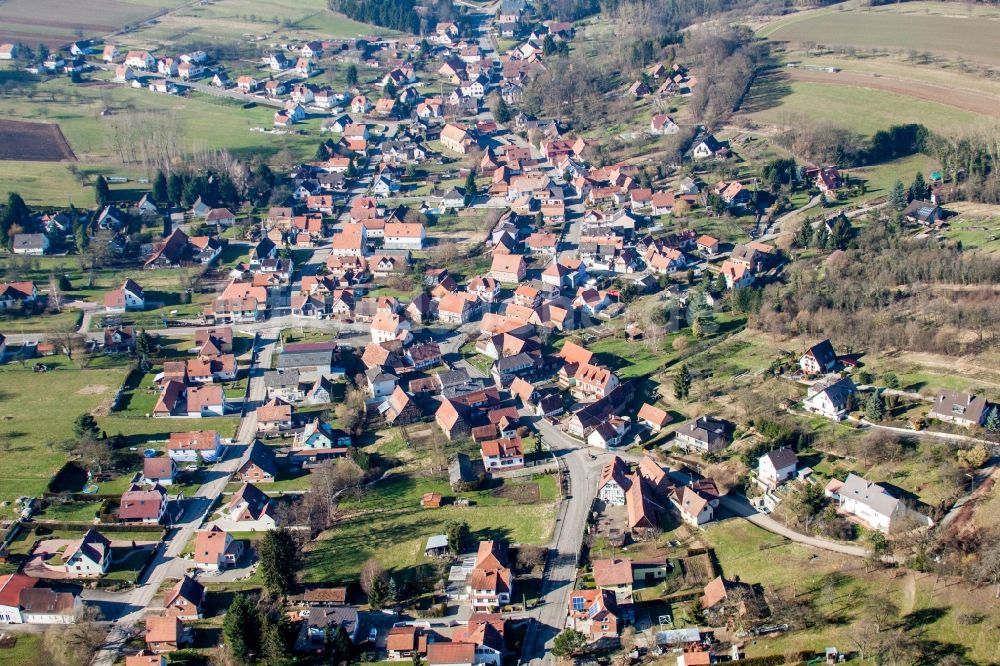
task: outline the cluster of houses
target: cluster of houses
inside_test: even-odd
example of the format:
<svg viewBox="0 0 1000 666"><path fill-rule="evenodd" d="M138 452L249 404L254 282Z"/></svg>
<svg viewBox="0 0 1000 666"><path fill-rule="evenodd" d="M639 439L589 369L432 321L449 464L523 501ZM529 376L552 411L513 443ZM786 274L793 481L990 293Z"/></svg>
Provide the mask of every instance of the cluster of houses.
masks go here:
<svg viewBox="0 0 1000 666"><path fill-rule="evenodd" d="M637 99L641 99L653 96L660 98L684 97L690 96L698 83L697 78L691 75L687 68L682 63L674 63L669 68L658 62L646 67L643 78L633 81L626 90L626 97Z"/></svg>
<svg viewBox="0 0 1000 666"><path fill-rule="evenodd" d="M237 379L239 368L233 350L233 330L229 327L199 329L196 334L196 351L194 357L186 360L164 361L162 370L154 379L161 392L152 412L153 417L179 417L196 418L226 415L228 403L223 384Z"/></svg>

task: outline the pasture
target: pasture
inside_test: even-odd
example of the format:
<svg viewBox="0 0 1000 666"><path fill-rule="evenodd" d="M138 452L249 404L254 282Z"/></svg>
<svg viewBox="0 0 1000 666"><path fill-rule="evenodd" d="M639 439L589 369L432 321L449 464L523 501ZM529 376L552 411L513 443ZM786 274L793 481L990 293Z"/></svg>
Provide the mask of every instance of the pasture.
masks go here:
<svg viewBox="0 0 1000 666"><path fill-rule="evenodd" d="M303 38L350 38L374 33L387 34L393 31L357 22L328 10L326 0L216 0L211 2L193 3L160 16L154 21L118 38L119 42L128 45L147 47L155 45L169 46L189 44L200 41L238 41L252 37L279 40L293 40Z"/></svg>
<svg viewBox="0 0 1000 666"><path fill-rule="evenodd" d="M113 395L121 385L127 372L127 367L82 369L62 356L46 357L43 362L52 369L43 373L33 372L31 364L11 363L0 367L0 451L0 501L8 501L23 495L35 496L44 491L50 478L66 460L67 456L60 446L61 442L73 436L73 421L81 414L109 407Z"/></svg>
<svg viewBox="0 0 1000 666"><path fill-rule="evenodd" d="M0 160L58 161L75 159L73 153L57 124L19 121L0 118Z"/></svg>
<svg viewBox="0 0 1000 666"><path fill-rule="evenodd" d="M16 161L0 161L0 199L5 200L10 192L18 192L29 206L65 206L69 203L81 208L89 208L95 206L94 189L86 186L70 171L71 164L56 162Z"/></svg>
<svg viewBox="0 0 1000 666"><path fill-rule="evenodd" d="M786 90L774 95L767 108L759 108L748 115L756 121L772 125L789 126L803 122L819 123L849 129L866 136L895 124L910 123L922 123L933 131L942 132L981 124L981 118L975 113L933 102L884 91L850 85L829 84L810 81L787 81Z"/></svg>
<svg viewBox="0 0 1000 666"><path fill-rule="evenodd" d="M76 156L84 163L112 165L126 176L136 169L123 164L113 148L112 137L114 116L127 116L137 123L177 123L184 152L225 149L242 156L258 155L267 159L287 148L296 159L311 157L318 139L319 119L311 119L301 125L301 129L317 131L316 135L280 135L251 131L258 127L271 128L274 108L261 106L245 109L237 102L196 93L183 97L163 95L100 80L83 85L74 85L66 78L56 78L31 83L27 94L0 96L0 116L40 122L56 122ZM109 107L112 115L102 116L101 110Z"/></svg>
<svg viewBox="0 0 1000 666"><path fill-rule="evenodd" d="M308 581L347 581L356 579L366 559L375 558L393 575L402 580L421 580L429 578L435 562L423 554L427 537L443 533L450 521L467 521L474 540L493 538L504 539L513 544L542 544L548 540L554 526L554 511L557 492L554 476L544 476L504 483L501 491L452 492L445 478L398 475L376 485L361 500L345 501L340 506L351 514L307 547L305 577ZM440 509L421 509L419 502L424 492L440 492L448 501ZM462 497L470 500L471 506L460 507L450 503L450 498Z"/></svg>
<svg viewBox="0 0 1000 666"><path fill-rule="evenodd" d="M995 9L981 12L952 3L937 3L927 2L858 9L844 4L835 8L799 12L766 25L758 31L759 35L777 41L849 46L861 48L891 48L936 53L993 64L1000 64L1000 42L997 38L1000 22Z"/></svg>
<svg viewBox="0 0 1000 666"><path fill-rule="evenodd" d="M7 0L0 4L0 41L21 42L33 45L43 43L51 47L61 46L80 37L97 37L113 32L127 25L141 22L170 8L181 4L180 0L89 0L82 2L71 0L46 0L43 13L38 3L31 0Z"/></svg>
<svg viewBox="0 0 1000 666"><path fill-rule="evenodd" d="M108 106L114 115L126 115L137 123L165 123L177 125L182 150L187 153L226 149L240 157L270 159L281 153L295 160L310 158L315 152L319 134L320 118L312 118L298 126L304 134L272 134L253 130L257 128L270 128L275 109L261 106L245 109L237 102L195 93L186 97L160 95L106 81L97 81L75 86L65 76L31 83L27 94L0 95L0 117L14 118L41 123L57 123L78 163L0 160L0 197L12 192L19 192L31 206L66 206L68 201L78 206L93 206L93 191L86 183L99 173L135 177L148 175L140 164L123 164L113 145L114 117L101 115L101 110Z"/></svg>

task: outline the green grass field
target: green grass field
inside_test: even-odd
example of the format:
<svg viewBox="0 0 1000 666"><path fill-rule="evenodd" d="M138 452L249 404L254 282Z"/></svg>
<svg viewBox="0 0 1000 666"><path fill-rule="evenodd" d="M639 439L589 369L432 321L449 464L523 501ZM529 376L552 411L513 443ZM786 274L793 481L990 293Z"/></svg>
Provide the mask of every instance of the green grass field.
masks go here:
<svg viewBox="0 0 1000 666"><path fill-rule="evenodd" d="M790 81L788 85L790 93L777 99L774 106L749 114L755 119L764 123L782 125L792 124L801 119L849 129L866 136L895 124L910 123L921 123L938 132L979 124L980 117L974 113L932 102L881 91L845 85Z"/></svg>
<svg viewBox="0 0 1000 666"><path fill-rule="evenodd" d="M149 302L163 303L162 307L119 315L124 324L133 324L138 328L162 328L164 317L182 317L197 314L212 295L208 294L196 294L191 304L181 303L181 292L187 280L195 274L198 269L186 268L147 271L131 268L106 267L94 270L92 287L88 275L83 270L76 256L36 257L26 261L10 262L6 267L16 266L12 274L16 279L33 280L41 292L47 290L49 274L66 275L73 287L63 292L65 300L84 300L102 304L105 293L120 286L126 278L133 278L144 288ZM81 311L65 307L61 313L25 317L7 316L0 317L0 327L9 332L42 332L60 329L69 324L78 324ZM103 315L98 314L90 321L96 331L103 326ZM177 315L171 314L176 309Z"/></svg>
<svg viewBox="0 0 1000 666"><path fill-rule="evenodd" d="M395 34L390 30L356 22L342 15L329 11L325 0L220 0L216 2L190 5L161 18L157 23L123 37L123 43L145 46L152 44L172 45L190 43L201 40L241 40L250 35L262 35L277 39L314 38L342 38L376 34Z"/></svg>
<svg viewBox="0 0 1000 666"><path fill-rule="evenodd" d="M50 478L66 460L66 455L57 444L73 435L73 422L80 415L107 404L124 379L127 368L95 369L80 369L63 357L48 357L44 363L55 366L54 370L44 373L34 373L30 365L23 367L15 363L0 367L0 439L5 449L0 459L0 501L7 501L23 495L37 495L44 491Z"/></svg>
<svg viewBox="0 0 1000 666"><path fill-rule="evenodd" d="M181 0L130 0L126 2L119 0L92 0L86 3L80 3L69 0L51 0L45 4L45 13L40 13L38 5L30 0L6 0L0 8L0 41L20 41L34 45L41 41L53 46L61 46L78 38L78 29L82 28L82 37L96 37L116 30L129 24L140 22L160 12L181 5Z"/></svg>
<svg viewBox="0 0 1000 666"><path fill-rule="evenodd" d="M29 95L0 96L0 115L25 120L58 123L79 161L75 163L0 162L0 192L21 191L29 203L66 206L68 199L81 206L93 204L92 194L68 171L72 163L84 174L102 173L129 176L145 175L139 167L124 165L114 151L111 138L111 118L99 115L107 102L114 114L155 112L157 119L149 121L179 124L182 151L187 152L225 149L242 156L256 155L267 158L287 148L295 158L303 159L314 155L321 120L313 117L297 127L308 132L303 135L277 135L251 131L255 127L271 128L274 108L263 106L245 109L236 101L216 98L196 93L183 97L160 95L107 81L89 85L74 85L64 77L37 82Z"/></svg>
<svg viewBox="0 0 1000 666"><path fill-rule="evenodd" d="M36 634L20 633L16 635L16 642L13 648L6 650L0 650L0 664L7 666L16 666L27 664L37 663L37 659L43 648L43 634Z"/></svg>
<svg viewBox="0 0 1000 666"><path fill-rule="evenodd" d="M773 40L819 43L817 44L907 49L940 53L991 63L1000 63L1000 42L996 35L1000 29L995 10L980 13L952 3L923 2L857 10L841 11L841 7L796 13L764 26L757 34Z"/></svg>
<svg viewBox="0 0 1000 666"><path fill-rule="evenodd" d="M305 578L310 582L355 580L364 562L370 558L377 558L388 571L403 579L426 579L433 570L432 561L423 554L427 538L444 532L450 521L467 521L475 539L500 538L515 544L541 544L548 540L554 525L554 503L557 493L554 477L543 476L509 485L538 484L540 500L536 503L519 504L508 498L492 496L489 491L455 494L442 477L406 477L385 481L360 500L342 503L341 508L363 512L338 524L310 546L306 555ZM467 497L473 505L460 508L449 503L438 509L420 509L419 501L424 492L441 492L446 498Z"/></svg>
<svg viewBox="0 0 1000 666"><path fill-rule="evenodd" d="M0 161L0 196L5 200L10 192L18 192L29 206L64 206L71 204L81 208L87 208L95 205L93 189L84 185L70 172L69 168L72 163L57 162Z"/></svg>
<svg viewBox="0 0 1000 666"><path fill-rule="evenodd" d="M803 650L821 652L827 645L836 645L843 651L854 649L852 639L863 615L866 598L887 597L900 608L899 626L908 628L911 636L930 643L943 654L956 650L974 663L992 663L996 656L996 641L987 637L999 619L991 586L972 590L956 579L911 572L896 578L890 570L866 573L863 562L859 559L794 544L743 521L729 520L710 524L705 530L705 538L712 547L726 578L738 576L743 582L762 585L766 593L781 590L784 596L796 596L812 605L806 612L814 624L807 628L800 627L806 620L802 612L793 617L793 631L755 640L746 644L749 657ZM980 617L977 625L963 625L958 618L970 614Z"/></svg>

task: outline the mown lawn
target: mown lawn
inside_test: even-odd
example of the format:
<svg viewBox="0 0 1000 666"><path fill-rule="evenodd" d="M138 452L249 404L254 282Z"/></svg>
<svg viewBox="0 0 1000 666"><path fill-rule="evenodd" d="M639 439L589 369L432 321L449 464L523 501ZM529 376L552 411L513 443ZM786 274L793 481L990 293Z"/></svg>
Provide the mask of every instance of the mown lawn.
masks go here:
<svg viewBox="0 0 1000 666"><path fill-rule="evenodd" d="M72 522L78 521L83 522L89 522L94 520L101 505L100 501L93 502L73 502L62 504L52 504L37 517L47 520L67 521Z"/></svg>
<svg viewBox="0 0 1000 666"><path fill-rule="evenodd" d="M59 444L72 437L74 420L82 414L108 407L115 392L121 385L126 373L125 367L98 369L81 369L65 357L55 356L44 359L44 363L54 369L44 373L33 372L31 366L14 363L0 367L0 444L4 448L0 460L0 501L9 501L23 495L36 496L44 491L50 478L66 462L67 456Z"/></svg>
<svg viewBox="0 0 1000 666"><path fill-rule="evenodd" d="M557 492L554 477L547 476L512 484L538 483L540 499L536 504L518 504L510 499L492 496L488 491L457 494L451 491L445 478L405 477L388 480L361 499L342 503L342 509L366 511L337 525L308 547L304 575L308 582L355 580L364 562L370 558L378 559L385 568L398 577L406 579L425 579L435 574L432 562L423 553L428 536L444 533L449 522L464 521L468 523L475 540L494 538L518 544L539 544L547 542L554 526L554 500ZM442 492L446 499L458 496L470 499L471 507L460 507L448 504L439 509L420 509L419 501L424 492Z"/></svg>

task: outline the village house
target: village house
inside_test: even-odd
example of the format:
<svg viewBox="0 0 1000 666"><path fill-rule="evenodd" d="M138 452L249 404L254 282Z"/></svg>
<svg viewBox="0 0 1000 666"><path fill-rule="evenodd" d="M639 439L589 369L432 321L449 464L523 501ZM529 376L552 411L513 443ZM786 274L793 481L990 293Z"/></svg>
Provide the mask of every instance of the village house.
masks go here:
<svg viewBox="0 0 1000 666"><path fill-rule="evenodd" d="M817 383L810 388L803 404L804 410L838 421L843 420L852 406L854 397L857 391L851 377L835 377L829 381Z"/></svg>
<svg viewBox="0 0 1000 666"><path fill-rule="evenodd" d="M49 248L49 239L47 235L39 233L21 233L15 234L11 244L14 254L34 256L40 256L45 254Z"/></svg>
<svg viewBox="0 0 1000 666"><path fill-rule="evenodd" d="M632 604L634 579L632 563L631 559L614 557L610 559L600 559L592 561L592 571L596 589L613 594L617 604Z"/></svg>
<svg viewBox="0 0 1000 666"><path fill-rule="evenodd" d="M729 436L730 426L726 421L709 416L700 416L680 426L675 434L676 442L684 451L694 451L704 453L711 453L724 449L729 443Z"/></svg>
<svg viewBox="0 0 1000 666"><path fill-rule="evenodd" d="M111 560L111 542L94 528L90 528L80 540L70 543L63 553L63 565L59 568L71 577L95 577L102 576L107 573Z"/></svg>
<svg viewBox="0 0 1000 666"><path fill-rule="evenodd" d="M720 241L712 236L706 235L701 235L696 241L696 248L702 255L711 257L716 255L720 249Z"/></svg>
<svg viewBox="0 0 1000 666"><path fill-rule="evenodd" d="M0 576L0 622L4 621L4 608L6 604L3 599L8 594L18 594L15 606L19 608L23 623L36 625L73 624L77 622L83 608L81 597L71 592L58 592L54 589L42 587L20 587L15 583L8 592L8 584L4 584ZM35 579L28 578L34 583Z"/></svg>
<svg viewBox="0 0 1000 666"><path fill-rule="evenodd" d="M409 322L402 318L399 314L381 311L376 314L371 324L371 331L372 341L378 344L395 340L401 341L405 344L412 340L411 326Z"/></svg>
<svg viewBox="0 0 1000 666"><path fill-rule="evenodd" d="M166 513L168 503L166 492L162 486L156 485L148 489L133 483L121 496L118 515L119 522L129 523L156 524L162 522Z"/></svg>
<svg viewBox="0 0 1000 666"><path fill-rule="evenodd" d="M168 616L146 616L145 641L146 648L156 654L175 652L186 640L183 625L178 617L166 615Z"/></svg>
<svg viewBox="0 0 1000 666"><path fill-rule="evenodd" d="M637 419L639 423L649 428L652 433L659 433L671 420L670 415L664 410L648 403L644 403L641 407L637 415Z"/></svg>
<svg viewBox="0 0 1000 666"><path fill-rule="evenodd" d="M222 445L220 436L217 431L191 431L189 432L178 432L170 433L167 449L169 457L173 460L181 462L195 462L200 457L205 463L214 463L222 453Z"/></svg>
<svg viewBox="0 0 1000 666"><path fill-rule="evenodd" d="M313 463L328 459L345 457L352 447L352 439L349 433L335 428L318 417L306 424L301 432L296 434L289 452L289 460L296 464Z"/></svg>
<svg viewBox="0 0 1000 666"><path fill-rule="evenodd" d="M792 449L785 447L768 452L759 458L757 472L758 479L765 484L773 488L796 475L798 464L798 457Z"/></svg>
<svg viewBox="0 0 1000 666"><path fill-rule="evenodd" d="M166 615L175 617L182 621L191 621L200 619L202 615L202 605L204 601L206 592L204 586L186 574L164 594L163 603Z"/></svg>
<svg viewBox="0 0 1000 666"><path fill-rule="evenodd" d="M275 528L277 524L274 504L267 495L251 483L244 483L237 492L232 495L222 510L222 515L224 519L236 525L234 529L245 531L270 530Z"/></svg>
<svg viewBox="0 0 1000 666"><path fill-rule="evenodd" d="M489 611L497 610L511 602L513 591L513 574L509 566L508 549L506 542L491 540L492 541L480 541L474 565L467 581L467 594L474 611L481 610Z"/></svg>
<svg viewBox="0 0 1000 666"><path fill-rule="evenodd" d="M998 409L998 407L992 407L983 396L979 396L946 390L939 393L927 415L931 418L969 428L983 425L991 409Z"/></svg>
<svg viewBox="0 0 1000 666"><path fill-rule="evenodd" d="M832 372L837 368L838 360L835 351L829 339L826 339L808 348L799 360L799 365L803 372L810 374L818 374Z"/></svg>
<svg viewBox="0 0 1000 666"><path fill-rule="evenodd" d="M243 483L271 483L275 481L277 476L277 464L274 452L256 439L248 448L235 472L236 477Z"/></svg>
<svg viewBox="0 0 1000 666"><path fill-rule="evenodd" d="M212 384L211 385L195 386L187 388L187 416L193 418L201 417L222 416L226 413L227 402L222 385Z"/></svg>
<svg viewBox="0 0 1000 666"><path fill-rule="evenodd" d="M486 473L495 473L524 467L524 453L520 437L486 440L481 443L481 455Z"/></svg>
<svg viewBox="0 0 1000 666"><path fill-rule="evenodd" d="M194 558L195 567L199 570L206 571L220 571L237 564L243 554L243 541L234 540L229 533L216 526L207 529L199 530L195 535Z"/></svg>
<svg viewBox="0 0 1000 666"><path fill-rule="evenodd" d="M619 623L617 601L614 592L600 588L575 590L570 593L568 604L569 626L585 635L589 641L593 642L604 638L614 638L618 636L619 630Z"/></svg>
<svg viewBox="0 0 1000 666"><path fill-rule="evenodd" d="M686 485L670 488L669 497L671 505L677 512L683 521L693 527L697 527L715 519L715 510L719 503L719 493L712 479L703 479L698 481L693 481Z"/></svg>
<svg viewBox="0 0 1000 666"><path fill-rule="evenodd" d="M383 247L387 250L422 250L426 237L425 225L418 223L400 223L386 222L384 230Z"/></svg>
<svg viewBox="0 0 1000 666"><path fill-rule="evenodd" d="M352 643L358 641L360 628L358 610L355 606L340 605L328 607L312 607L304 618L301 631L301 644L312 645L323 643L327 635L336 635L340 628L344 629Z"/></svg>
<svg viewBox="0 0 1000 666"><path fill-rule="evenodd" d="M727 259L720 267L720 271L726 282L727 289L738 289L747 287L753 284L755 277L751 269Z"/></svg>
<svg viewBox="0 0 1000 666"><path fill-rule="evenodd" d="M415 654L426 658L428 643L428 635L422 628L411 625L406 626L399 626L391 628L386 638L386 649L389 660L412 660Z"/></svg>
<svg viewBox="0 0 1000 666"><path fill-rule="evenodd" d="M273 398L268 402L258 407L256 411L258 433L267 436L276 436L282 431L291 429L293 425L291 405L282 401L277 398Z"/></svg>
<svg viewBox="0 0 1000 666"><path fill-rule="evenodd" d="M152 486L168 486L172 484L177 471L175 460L168 456L164 457L143 458L143 467L142 482Z"/></svg>
<svg viewBox="0 0 1000 666"><path fill-rule="evenodd" d="M448 122L442 129L440 135L440 141L445 148L453 152L461 154L466 154L471 150L475 143L465 128Z"/></svg>
<svg viewBox="0 0 1000 666"><path fill-rule="evenodd" d="M899 531L908 527L920 527L932 525L931 519L907 507L902 500L892 495L885 487L867 480L851 472L843 482L833 478L825 488L825 495L836 503L839 511L859 520L871 528L887 534Z"/></svg>

